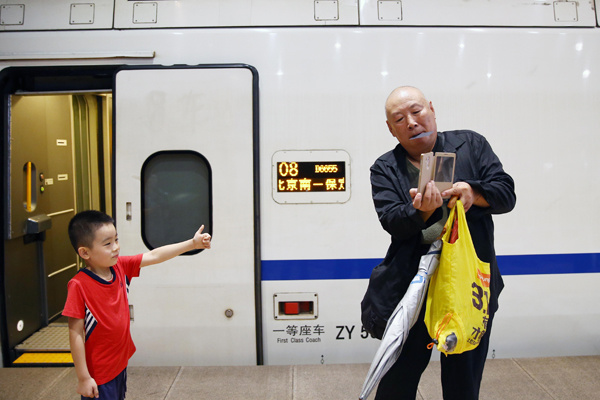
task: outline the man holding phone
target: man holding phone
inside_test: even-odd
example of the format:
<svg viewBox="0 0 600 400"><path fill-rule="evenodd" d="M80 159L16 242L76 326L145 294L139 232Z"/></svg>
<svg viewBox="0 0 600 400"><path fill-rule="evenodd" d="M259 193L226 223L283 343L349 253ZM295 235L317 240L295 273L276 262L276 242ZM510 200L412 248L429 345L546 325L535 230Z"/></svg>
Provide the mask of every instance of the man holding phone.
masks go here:
<svg viewBox="0 0 600 400"><path fill-rule="evenodd" d="M389 131L400 142L397 146L377 159L371 168L372 195L376 211L383 228L391 235L391 244L383 262L374 269L362 305L362 323L375 337L381 337L388 318L405 293L418 268L420 257L426 253L431 242L440 234L447 217L447 208L452 208L457 199L461 200L467 213L467 220L477 254L482 261L490 263L491 271L490 317L486 333L476 349L457 355L441 356L443 399L477 400L487 352L493 316L498 306L498 297L503 287L503 282L497 265L494 247L492 214L506 213L513 209L516 202L513 179L504 171L501 163L484 136L466 129L438 133L434 107L417 88L404 86L393 90L386 102L386 121ZM420 317L410 332L399 359L379 383L376 400L393 399L415 399L420 378L431 358L431 350L426 347L432 341L423 320L425 309L423 305ZM421 154L431 152L456 153L454 181L452 188L440 192L432 179L421 194L417 189ZM443 198L450 198L446 208Z"/></svg>

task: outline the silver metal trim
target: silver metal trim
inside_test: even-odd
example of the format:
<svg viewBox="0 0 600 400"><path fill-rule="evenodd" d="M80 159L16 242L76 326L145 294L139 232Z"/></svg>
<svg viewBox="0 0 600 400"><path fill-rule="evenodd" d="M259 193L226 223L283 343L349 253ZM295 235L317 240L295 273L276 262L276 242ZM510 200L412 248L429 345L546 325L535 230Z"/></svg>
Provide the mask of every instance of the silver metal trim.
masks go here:
<svg viewBox="0 0 600 400"><path fill-rule="evenodd" d="M0 53L0 60L5 61L26 60L79 59L98 59L145 58L155 58L155 51L149 50L141 50L143 51L99 52L4 52Z"/></svg>

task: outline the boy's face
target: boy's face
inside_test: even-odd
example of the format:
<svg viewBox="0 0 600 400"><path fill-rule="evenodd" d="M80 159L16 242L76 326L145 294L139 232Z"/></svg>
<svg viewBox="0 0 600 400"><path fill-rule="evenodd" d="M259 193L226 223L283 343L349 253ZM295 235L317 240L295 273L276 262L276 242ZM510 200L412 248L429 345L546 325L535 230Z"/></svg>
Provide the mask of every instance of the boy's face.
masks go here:
<svg viewBox="0 0 600 400"><path fill-rule="evenodd" d="M85 261L88 266L93 267L107 268L113 266L117 263L120 248L116 229L113 224L105 224L96 230L94 239L91 248L81 246L78 250L79 254Z"/></svg>

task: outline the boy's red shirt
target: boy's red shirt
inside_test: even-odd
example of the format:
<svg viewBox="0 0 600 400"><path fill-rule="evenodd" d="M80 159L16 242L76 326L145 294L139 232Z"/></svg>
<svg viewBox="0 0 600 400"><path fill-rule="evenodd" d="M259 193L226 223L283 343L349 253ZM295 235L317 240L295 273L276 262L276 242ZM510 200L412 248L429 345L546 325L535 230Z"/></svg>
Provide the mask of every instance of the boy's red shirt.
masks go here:
<svg viewBox="0 0 600 400"><path fill-rule="evenodd" d="M68 283L68 293L66 302L62 315L85 320L85 349L87 366L90 374L97 384L101 385L110 381L126 368L129 360L136 350L130 334L130 320L128 296L130 279L139 276L142 254L138 255L119 257L116 265L112 267L114 279L110 282L105 281L87 269L80 270Z"/></svg>

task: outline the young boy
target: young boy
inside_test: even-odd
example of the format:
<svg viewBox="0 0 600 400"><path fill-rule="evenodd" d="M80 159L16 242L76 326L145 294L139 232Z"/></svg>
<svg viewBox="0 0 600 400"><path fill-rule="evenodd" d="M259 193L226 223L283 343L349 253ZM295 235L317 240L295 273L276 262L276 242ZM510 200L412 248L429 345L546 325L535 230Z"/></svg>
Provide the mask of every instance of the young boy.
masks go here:
<svg viewBox="0 0 600 400"><path fill-rule="evenodd" d="M124 400L126 390L126 369L129 359L136 350L130 335L130 320L128 299L129 285L131 278L139 276L141 267L161 263L185 252L197 249L209 249L211 245L211 236L207 233L202 233L205 225L201 226L192 239L182 242L163 246L148 252L134 256L119 256L119 247L117 234L113 219L102 212L92 210L81 212L74 216L70 222L68 230L70 240L75 250L87 266L78 272L68 283L68 295L62 315L69 317L69 332L70 346L78 379L77 392L84 398L98 398L108 400Z"/></svg>

